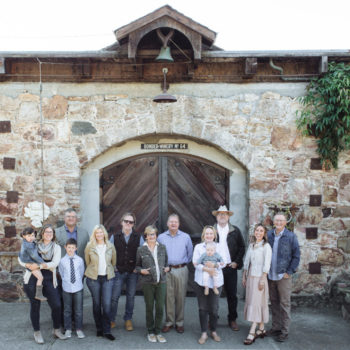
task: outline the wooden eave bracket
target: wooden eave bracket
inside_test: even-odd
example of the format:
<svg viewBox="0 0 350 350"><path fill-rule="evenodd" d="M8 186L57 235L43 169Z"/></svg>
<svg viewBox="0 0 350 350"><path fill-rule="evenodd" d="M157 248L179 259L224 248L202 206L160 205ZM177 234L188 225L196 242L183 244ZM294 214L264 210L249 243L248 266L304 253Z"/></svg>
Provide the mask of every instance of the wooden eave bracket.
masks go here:
<svg viewBox="0 0 350 350"><path fill-rule="evenodd" d="M320 74L327 73L328 71L328 56L322 56L320 57L319 68L319 72Z"/></svg>
<svg viewBox="0 0 350 350"><path fill-rule="evenodd" d="M244 73L247 75L252 75L257 74L257 72L258 62L256 57L247 57L245 60L245 66Z"/></svg>
<svg viewBox="0 0 350 350"><path fill-rule="evenodd" d="M0 74L4 74L6 73L5 66L5 59L6 58L2 57L0 59Z"/></svg>

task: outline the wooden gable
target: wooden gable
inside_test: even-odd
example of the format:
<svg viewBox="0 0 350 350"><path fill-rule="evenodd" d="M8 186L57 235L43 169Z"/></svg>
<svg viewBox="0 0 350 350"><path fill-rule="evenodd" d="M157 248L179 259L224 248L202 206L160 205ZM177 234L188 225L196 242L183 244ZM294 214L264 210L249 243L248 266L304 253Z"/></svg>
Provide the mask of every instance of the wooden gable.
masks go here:
<svg viewBox="0 0 350 350"><path fill-rule="evenodd" d="M202 42L207 46L210 46L214 43L216 36L215 32L185 16L167 5L133 22L118 29L114 32L119 43L122 44L128 42L128 59L136 59L136 57L138 46L142 38L149 33L159 28L168 28L176 30L181 33L187 38L191 45L193 50L193 56L195 60L201 60Z"/></svg>

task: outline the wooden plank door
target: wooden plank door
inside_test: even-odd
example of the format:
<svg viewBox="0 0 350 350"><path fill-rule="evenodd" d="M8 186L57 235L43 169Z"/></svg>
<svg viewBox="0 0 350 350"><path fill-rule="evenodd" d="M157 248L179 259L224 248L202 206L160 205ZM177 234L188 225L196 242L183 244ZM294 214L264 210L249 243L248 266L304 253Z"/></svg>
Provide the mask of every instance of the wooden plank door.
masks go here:
<svg viewBox="0 0 350 350"><path fill-rule="evenodd" d="M228 170L210 162L189 156L162 154L161 155L143 156L136 157L113 164L102 171L101 178L101 186L102 200L101 207L102 221L110 234L120 229L119 221L124 212L130 211L135 213L137 220L136 229L142 233L147 225L155 224L161 233L167 229L166 222L169 214L174 213L179 215L181 223L180 228L198 240L204 225L212 224L216 221L211 212L223 204L228 203L229 188L228 181L229 177Z"/></svg>
<svg viewBox="0 0 350 350"><path fill-rule="evenodd" d="M211 225L215 223L215 219L211 212L220 206L228 202L229 188L229 175L226 169L208 162L198 159L186 157L178 157L168 156L168 213L174 212L179 214L181 222L181 230L190 233L192 238L198 240L205 225Z"/></svg>
<svg viewBox="0 0 350 350"><path fill-rule="evenodd" d="M145 227L148 225L157 223L158 216L159 192L158 188L159 176L159 156L152 156L150 157L144 157L136 159L130 159L113 164L102 171L101 178L102 201L101 210L103 223L110 234L114 233L120 229L120 224L121 216L126 212L131 212L135 213L137 220L136 228L139 232L143 232Z"/></svg>

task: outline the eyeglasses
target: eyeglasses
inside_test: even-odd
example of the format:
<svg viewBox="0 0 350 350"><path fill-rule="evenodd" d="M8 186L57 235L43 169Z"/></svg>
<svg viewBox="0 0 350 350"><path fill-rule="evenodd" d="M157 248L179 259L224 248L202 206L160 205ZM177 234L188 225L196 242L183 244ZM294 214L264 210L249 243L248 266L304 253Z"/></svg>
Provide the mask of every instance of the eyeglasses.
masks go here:
<svg viewBox="0 0 350 350"><path fill-rule="evenodd" d="M147 236L156 236L156 233L148 233Z"/></svg>
<svg viewBox="0 0 350 350"><path fill-rule="evenodd" d="M129 224L134 224L134 221L127 220L123 220L124 223Z"/></svg>

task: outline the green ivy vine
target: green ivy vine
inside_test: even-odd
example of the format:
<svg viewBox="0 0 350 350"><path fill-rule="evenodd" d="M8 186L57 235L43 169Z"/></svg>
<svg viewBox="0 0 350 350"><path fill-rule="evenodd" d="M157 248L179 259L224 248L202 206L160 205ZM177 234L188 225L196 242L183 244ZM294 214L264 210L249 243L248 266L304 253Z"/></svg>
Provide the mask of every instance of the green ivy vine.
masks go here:
<svg viewBox="0 0 350 350"><path fill-rule="evenodd" d="M307 94L299 99L304 108L297 112L298 117L297 121L297 125L304 135L317 137L317 151L320 157L322 164L325 169L338 168L338 159L340 152L350 149L350 66L343 63L329 62L328 72L311 80L307 88Z"/></svg>

